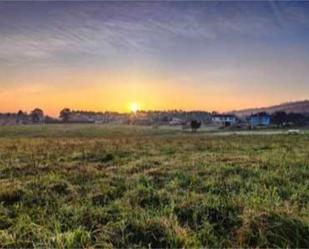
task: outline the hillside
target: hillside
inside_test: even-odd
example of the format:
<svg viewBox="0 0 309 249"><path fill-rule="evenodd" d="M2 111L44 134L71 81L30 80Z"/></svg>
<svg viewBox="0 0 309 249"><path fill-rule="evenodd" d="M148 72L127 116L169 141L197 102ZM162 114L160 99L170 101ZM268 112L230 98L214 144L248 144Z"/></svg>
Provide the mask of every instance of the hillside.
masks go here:
<svg viewBox="0 0 309 249"><path fill-rule="evenodd" d="M267 107L257 108L252 108L240 110L232 111L228 113L230 113L241 116L250 115L251 113L264 112L273 113L277 111L284 111L288 113L293 113L291 112L298 113L309 113L309 100L303 100L305 101L289 102L277 105Z"/></svg>

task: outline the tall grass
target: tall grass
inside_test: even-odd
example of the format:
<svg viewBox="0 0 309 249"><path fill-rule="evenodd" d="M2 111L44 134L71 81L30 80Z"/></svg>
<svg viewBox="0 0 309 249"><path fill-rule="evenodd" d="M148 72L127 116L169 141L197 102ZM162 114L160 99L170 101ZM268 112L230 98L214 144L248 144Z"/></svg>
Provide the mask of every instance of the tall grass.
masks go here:
<svg viewBox="0 0 309 249"><path fill-rule="evenodd" d="M169 133L144 129L124 130L118 134L120 127L110 127L106 130L95 131L89 126L75 128L68 132L69 127L58 126L36 127L23 128L0 138L0 248L22 247L26 248L39 247L66 248L97 247L114 248L141 247L145 248L218 247L276 247L309 248L309 136L262 135L256 136L204 136L187 134ZM60 129L63 136L53 137Z"/></svg>

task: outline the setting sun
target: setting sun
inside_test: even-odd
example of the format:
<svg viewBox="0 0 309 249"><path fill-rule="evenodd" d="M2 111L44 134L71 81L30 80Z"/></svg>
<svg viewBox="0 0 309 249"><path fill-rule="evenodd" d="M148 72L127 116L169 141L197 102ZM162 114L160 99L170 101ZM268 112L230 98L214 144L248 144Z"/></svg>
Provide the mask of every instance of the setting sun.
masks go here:
<svg viewBox="0 0 309 249"><path fill-rule="evenodd" d="M135 113L140 110L140 105L138 103L134 102L130 104L130 108L131 112L134 112Z"/></svg>

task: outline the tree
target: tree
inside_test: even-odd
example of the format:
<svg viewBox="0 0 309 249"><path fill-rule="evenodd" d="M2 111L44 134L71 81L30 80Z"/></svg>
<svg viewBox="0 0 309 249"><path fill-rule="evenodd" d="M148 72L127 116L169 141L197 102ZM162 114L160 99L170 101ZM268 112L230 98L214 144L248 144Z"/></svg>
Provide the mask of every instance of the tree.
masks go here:
<svg viewBox="0 0 309 249"><path fill-rule="evenodd" d="M19 110L17 114L16 123L20 124L23 123L23 120L26 114L21 110Z"/></svg>
<svg viewBox="0 0 309 249"><path fill-rule="evenodd" d="M193 120L191 122L191 128L192 132L196 132L198 128L199 129L201 126L201 121Z"/></svg>
<svg viewBox="0 0 309 249"><path fill-rule="evenodd" d="M71 114L71 110L68 108L64 108L60 113L60 118L61 118L63 122L68 122Z"/></svg>
<svg viewBox="0 0 309 249"><path fill-rule="evenodd" d="M288 121L286 112L282 111L278 111L278 112L273 113L271 117L272 119L272 121L275 125L280 126L281 126Z"/></svg>
<svg viewBox="0 0 309 249"><path fill-rule="evenodd" d="M289 113L287 116L288 122L294 125L304 125L306 121L306 117L303 114L299 113Z"/></svg>
<svg viewBox="0 0 309 249"><path fill-rule="evenodd" d="M37 123L42 122L44 118L44 114L43 110L39 108L35 108L31 113L30 115L33 123Z"/></svg>

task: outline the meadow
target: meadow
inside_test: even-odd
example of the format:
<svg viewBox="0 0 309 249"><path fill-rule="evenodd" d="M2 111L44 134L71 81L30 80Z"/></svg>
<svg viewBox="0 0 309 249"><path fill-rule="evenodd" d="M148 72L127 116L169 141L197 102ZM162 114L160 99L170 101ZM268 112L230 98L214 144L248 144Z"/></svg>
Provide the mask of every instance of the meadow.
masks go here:
<svg viewBox="0 0 309 249"><path fill-rule="evenodd" d="M309 248L309 135L264 134L258 135L234 135L222 136L201 132L194 134L175 129L130 127L103 125L38 125L34 126L0 127L0 248L7 248L147 248L198 248L203 247L220 248L224 247L279 248Z"/></svg>

